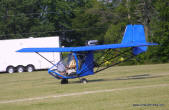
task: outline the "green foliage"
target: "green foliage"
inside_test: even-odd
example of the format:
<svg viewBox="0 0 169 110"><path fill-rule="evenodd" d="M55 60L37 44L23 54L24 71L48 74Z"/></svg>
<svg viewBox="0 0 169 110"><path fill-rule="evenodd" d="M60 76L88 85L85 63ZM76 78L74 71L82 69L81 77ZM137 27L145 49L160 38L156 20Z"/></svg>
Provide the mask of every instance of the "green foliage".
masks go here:
<svg viewBox="0 0 169 110"><path fill-rule="evenodd" d="M169 6L168 8L169 1L167 1L157 0L154 5L156 10L157 10L158 14L155 15L151 23L152 31L152 36L151 40L154 42L160 43L158 44L160 45L154 48L150 48L151 53L149 54L149 58L153 59L152 60L152 62L168 62L169 60L169 31L168 32L169 28Z"/></svg>

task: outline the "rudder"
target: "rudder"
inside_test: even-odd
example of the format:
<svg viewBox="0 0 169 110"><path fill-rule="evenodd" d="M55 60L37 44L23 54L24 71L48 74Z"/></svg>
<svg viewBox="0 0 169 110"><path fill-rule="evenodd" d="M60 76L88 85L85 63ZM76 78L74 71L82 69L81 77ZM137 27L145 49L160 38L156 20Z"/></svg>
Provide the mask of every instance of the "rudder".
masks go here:
<svg viewBox="0 0 169 110"><path fill-rule="evenodd" d="M124 36L121 43L146 43L146 39L144 30L144 26L142 25L127 25L126 28L124 35ZM136 55L140 54L141 53L146 51L147 50L147 46L143 46L139 47L134 47L133 50L133 54Z"/></svg>

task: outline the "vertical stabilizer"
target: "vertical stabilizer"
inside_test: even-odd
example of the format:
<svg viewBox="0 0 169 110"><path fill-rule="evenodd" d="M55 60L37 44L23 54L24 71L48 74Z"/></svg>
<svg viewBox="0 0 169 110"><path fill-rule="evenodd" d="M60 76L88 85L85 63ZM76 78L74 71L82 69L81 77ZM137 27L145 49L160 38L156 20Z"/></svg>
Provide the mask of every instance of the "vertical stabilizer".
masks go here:
<svg viewBox="0 0 169 110"><path fill-rule="evenodd" d="M144 30L144 26L142 25L127 25L126 28L123 38L121 43L146 43L146 39ZM134 47L133 51L133 55L134 54L136 55L146 51L147 50L147 46L142 46L140 47Z"/></svg>

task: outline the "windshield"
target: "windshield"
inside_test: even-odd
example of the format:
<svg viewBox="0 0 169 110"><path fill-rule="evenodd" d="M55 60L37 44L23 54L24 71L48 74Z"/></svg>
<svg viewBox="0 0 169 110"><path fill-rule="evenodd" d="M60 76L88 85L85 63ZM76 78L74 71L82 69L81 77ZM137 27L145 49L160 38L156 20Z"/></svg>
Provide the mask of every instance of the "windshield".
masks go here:
<svg viewBox="0 0 169 110"><path fill-rule="evenodd" d="M85 62L86 58L86 53L74 53L76 54L72 53L70 53L65 57L61 59L63 60L61 60L51 69L57 73L62 74L60 75L71 76L77 76L77 72L79 74L80 71L81 73L81 69L85 66L83 66Z"/></svg>
<svg viewBox="0 0 169 110"><path fill-rule="evenodd" d="M85 61L86 55L84 54L77 54L78 62L78 69L80 70L82 66Z"/></svg>
<svg viewBox="0 0 169 110"><path fill-rule="evenodd" d="M76 72L76 63L75 58L71 52L70 54L69 54L57 63L55 67L53 69L54 71L62 75L72 75L72 73L75 74Z"/></svg>

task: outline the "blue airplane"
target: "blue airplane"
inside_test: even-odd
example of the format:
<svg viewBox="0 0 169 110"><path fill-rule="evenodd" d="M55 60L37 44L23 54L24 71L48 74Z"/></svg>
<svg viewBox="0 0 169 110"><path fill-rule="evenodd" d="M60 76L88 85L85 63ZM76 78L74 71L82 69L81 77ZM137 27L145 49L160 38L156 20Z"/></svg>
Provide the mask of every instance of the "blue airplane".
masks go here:
<svg viewBox="0 0 169 110"><path fill-rule="evenodd" d="M146 42L146 40L144 30L144 26L142 25L127 25L125 31L123 38L121 43L117 44L93 45L97 42L95 40L90 42L88 42L92 45L77 47L72 47L54 48L56 47L50 48L23 48L19 50L16 51L19 52L34 52L38 54L42 57L48 61L52 64L52 67L48 69L48 73L57 79L61 79L61 84L68 84L68 79L70 79L79 78L82 83L87 83L87 80L84 78L80 78L82 77L90 75L94 75L93 74L108 68L109 67L113 66L114 64L110 66L106 67L96 71L94 71L94 67L96 66L94 59L94 52L98 51L99 50L124 48L128 48L132 49L132 54L135 56L139 54L147 51L147 47L150 46L155 45L159 45L156 43L152 43ZM67 57L66 57L57 63L55 65L39 53L41 52L70 52ZM117 64L121 62L121 61L117 63L115 64ZM71 67L70 65L71 63Z"/></svg>

